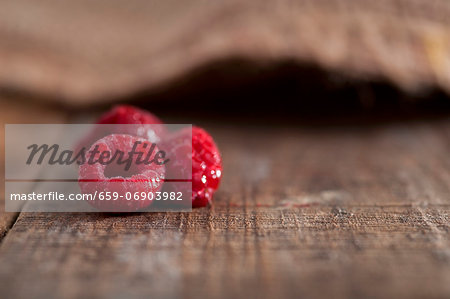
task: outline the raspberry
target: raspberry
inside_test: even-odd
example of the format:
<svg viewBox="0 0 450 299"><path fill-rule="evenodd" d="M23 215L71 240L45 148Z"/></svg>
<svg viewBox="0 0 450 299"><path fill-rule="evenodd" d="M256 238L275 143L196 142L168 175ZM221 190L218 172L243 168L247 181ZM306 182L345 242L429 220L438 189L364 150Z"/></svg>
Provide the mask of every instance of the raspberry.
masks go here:
<svg viewBox="0 0 450 299"><path fill-rule="evenodd" d="M163 142L163 147L166 151L169 157L175 157L166 165L167 169L167 177L170 179L184 179L183 174L189 173L185 168L182 161L186 161L185 156L191 154L192 156L192 208L203 207L211 203L213 194L218 187L220 182L222 171L222 160L218 149L211 136L204 130L198 127L192 127L192 136L192 140L188 140L191 134L187 128L175 133ZM186 149L190 148L190 142L192 142L192 153L186 153Z"/></svg>
<svg viewBox="0 0 450 299"><path fill-rule="evenodd" d="M161 189L165 171L165 166L154 163L149 164L137 163L138 159L138 155L132 155L130 162L131 167L127 171L124 164L118 164L118 156L114 161L109 164L103 163L100 161L102 153L109 152L109 157L102 162L109 161L118 150L124 153L122 161L126 161L129 157L129 153L135 146L135 152L142 152L141 161L151 152L147 161L151 161L159 150L156 146L152 150L152 144L145 139L129 135L121 134L111 134L99 140L92 145L86 156L86 162L79 167L79 185L83 193L95 194L111 192L112 197L115 191L119 197L115 200L99 200L99 197L89 203L102 211L119 212L129 212L136 211L150 205L152 201L148 199L144 200L135 200L133 195L137 192L142 193L156 192ZM131 200L126 199L126 192L132 193Z"/></svg>
<svg viewBox="0 0 450 299"><path fill-rule="evenodd" d="M161 120L150 112L128 105L120 105L115 107L109 111L103 114L99 119L97 123L100 124L141 124L144 126L139 126L139 128L144 128L138 130L134 135L145 138L153 142L158 142L163 135L164 135L165 131L163 126L151 126L151 124L164 124ZM117 126L118 130L120 130L120 126ZM120 132L114 132L117 133L122 133Z"/></svg>
<svg viewBox="0 0 450 299"><path fill-rule="evenodd" d="M144 138L153 143L158 143L166 133L166 129L163 125L163 123L158 117L147 111L128 105L119 105L106 112L98 119L97 124L102 125L109 124L114 126L103 127L99 126L94 127L93 131L88 134L84 139L80 141L76 148L76 152L79 152L83 147L88 148L99 139L110 134L127 134ZM132 125L136 126L120 126L124 124Z"/></svg>

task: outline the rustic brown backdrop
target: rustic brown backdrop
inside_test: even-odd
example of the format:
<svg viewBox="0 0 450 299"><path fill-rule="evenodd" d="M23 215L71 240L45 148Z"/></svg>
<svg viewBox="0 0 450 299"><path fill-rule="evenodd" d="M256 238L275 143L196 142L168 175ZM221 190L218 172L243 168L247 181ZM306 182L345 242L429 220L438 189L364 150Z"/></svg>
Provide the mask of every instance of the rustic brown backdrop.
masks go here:
<svg viewBox="0 0 450 299"><path fill-rule="evenodd" d="M222 151L224 162L223 182L212 206L187 213L143 213L120 215L96 214L4 213L4 189L0 190L0 298L196 298L200 297L221 298L450 298L450 100L447 95L450 90L450 2L418 0L364 1L360 0L280 1L89 1L0 1L0 118L3 123L89 123L113 102L129 101L157 112L167 123L196 123L211 132ZM4 173L4 146L0 153L1 177Z"/></svg>

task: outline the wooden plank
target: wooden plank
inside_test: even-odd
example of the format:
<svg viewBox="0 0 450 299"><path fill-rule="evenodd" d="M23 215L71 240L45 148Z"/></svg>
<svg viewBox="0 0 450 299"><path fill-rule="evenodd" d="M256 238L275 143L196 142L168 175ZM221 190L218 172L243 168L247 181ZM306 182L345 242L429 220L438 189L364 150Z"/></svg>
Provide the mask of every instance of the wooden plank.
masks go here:
<svg viewBox="0 0 450 299"><path fill-rule="evenodd" d="M65 112L59 110L54 107L46 107L34 102L23 102L21 99L3 96L0 99L0 120L2 121L2 125L8 123L12 124L39 123L62 123L66 118ZM0 186L0 242L14 222L18 215L18 213L11 213L5 212L4 201L4 186L3 182ZM5 154L4 152L5 148L4 144L5 140L5 130L4 127L0 131L0 181L4 182L5 168Z"/></svg>
<svg viewBox="0 0 450 299"><path fill-rule="evenodd" d="M0 290L5 297L73 298L78 297L138 297L232 298L237 296L259 298L287 297L378 298L447 298L450 294L450 162L448 158L450 135L450 120L370 127L308 128L279 128L211 125L207 127L217 139L224 156L224 180L213 206L188 213L159 213L116 215L76 213L72 214L22 213L0 247Z"/></svg>

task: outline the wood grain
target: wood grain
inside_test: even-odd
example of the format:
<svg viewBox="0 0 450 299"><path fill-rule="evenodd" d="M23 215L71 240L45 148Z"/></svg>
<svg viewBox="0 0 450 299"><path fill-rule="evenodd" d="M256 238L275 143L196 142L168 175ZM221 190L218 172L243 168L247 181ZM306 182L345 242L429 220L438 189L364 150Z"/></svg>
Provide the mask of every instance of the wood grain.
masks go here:
<svg viewBox="0 0 450 299"><path fill-rule="evenodd" d="M2 95L0 98L0 120L2 123L2 128L0 132L0 181L4 182L5 169L4 152L5 148L4 144L5 140L5 124L12 124L17 123L21 124L32 123L60 123L67 119L66 113L55 108L44 107L36 103L30 102L23 103L22 99L15 97L13 98ZM4 190L5 186L3 182L0 186L0 242L8 230L13 224L19 213L11 213L5 212L4 199L5 192Z"/></svg>
<svg viewBox="0 0 450 299"><path fill-rule="evenodd" d="M372 126L321 128L230 125L207 125L222 150L224 161L224 180L213 206L188 213L157 213L117 215L76 213L72 214L22 213L0 246L0 291L5 298L76 298L80 297L99 298L200 298L247 298L448 298L450 294L450 161L448 157L450 146L450 120Z"/></svg>

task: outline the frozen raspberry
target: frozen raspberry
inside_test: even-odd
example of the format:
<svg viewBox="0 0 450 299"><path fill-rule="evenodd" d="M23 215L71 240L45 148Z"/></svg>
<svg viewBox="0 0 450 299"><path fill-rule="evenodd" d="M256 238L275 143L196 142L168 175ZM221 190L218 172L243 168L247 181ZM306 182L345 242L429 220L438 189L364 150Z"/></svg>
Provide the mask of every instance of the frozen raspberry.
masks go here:
<svg viewBox="0 0 450 299"><path fill-rule="evenodd" d="M153 143L158 143L166 133L166 129L161 120L150 112L128 105L119 105L106 112L98 119L97 124L100 125L104 125L108 124L113 126L95 126L92 132L91 132L82 140L78 144L75 151L78 152L83 148L88 149L94 142L103 137L110 134L127 134L144 138Z"/></svg>
<svg viewBox="0 0 450 299"><path fill-rule="evenodd" d="M159 150L156 146L152 146L152 143L142 138L121 134L111 134L99 140L92 145L87 154L85 163L79 166L79 185L83 193L95 194L97 190L97 198L93 201L89 201L90 204L103 211L118 212L129 212L138 210L148 206L153 202L150 200L142 200L141 196L139 200L135 200L133 195L137 192L142 193L156 192L161 189L166 167L157 163L138 163L144 161L152 161ZM118 163L120 152L124 153L121 161L127 161L129 154L134 148L134 153L142 153L141 157L137 154L133 154L130 160L129 169L126 169L126 163L120 164ZM105 195L108 191L113 197L115 192L120 197L115 200L99 200L99 195L101 191ZM125 199L128 191L132 195L130 200ZM116 157L112 162L108 163L116 153L118 153ZM109 152L109 158L105 153ZM107 156L102 158L103 155Z"/></svg>
<svg viewBox="0 0 450 299"><path fill-rule="evenodd" d="M190 128L186 128L174 134L164 141L162 146L171 160L167 165L167 173L166 177L169 179L186 179L185 175L190 172L186 168L186 163L192 156L192 207L194 208L207 206L212 200L213 194L219 185L222 173L222 160L218 149L211 136L204 130L198 127L192 127L192 136Z"/></svg>

